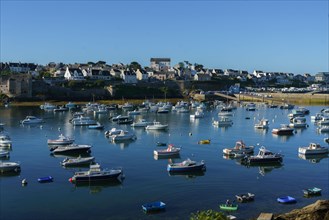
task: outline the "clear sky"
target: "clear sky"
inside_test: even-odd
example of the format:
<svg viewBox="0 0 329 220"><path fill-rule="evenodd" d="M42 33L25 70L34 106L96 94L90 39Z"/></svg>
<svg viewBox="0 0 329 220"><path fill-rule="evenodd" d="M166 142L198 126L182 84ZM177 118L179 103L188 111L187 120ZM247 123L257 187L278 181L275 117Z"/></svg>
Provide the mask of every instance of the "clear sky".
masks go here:
<svg viewBox="0 0 329 220"><path fill-rule="evenodd" d="M295 1L226 1L222 0L204 1L173 0L169 1L97 1L93 0L77 1L29 1L1 0L1 62L31 62L41 64L52 62L75 63L105 61L109 64L121 62L126 64L136 60L143 66L149 66L151 57L167 57L171 59L173 65L186 60L192 63L198 63L210 68L214 68L246 70L250 72L254 70L289 72L297 74L307 72L313 74L324 71L329 71L329 52L328 41L329 25L328 0Z"/></svg>

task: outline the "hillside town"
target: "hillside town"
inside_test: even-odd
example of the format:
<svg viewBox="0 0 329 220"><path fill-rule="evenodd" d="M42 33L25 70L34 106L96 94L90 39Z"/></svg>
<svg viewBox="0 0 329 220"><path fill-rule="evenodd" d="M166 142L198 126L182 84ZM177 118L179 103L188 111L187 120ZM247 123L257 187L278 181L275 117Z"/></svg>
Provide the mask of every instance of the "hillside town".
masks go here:
<svg viewBox="0 0 329 220"><path fill-rule="evenodd" d="M51 62L45 65L31 63L11 62L4 62L0 63L0 69L1 73L0 82L0 95L5 95L12 98L32 98L34 86L36 81L41 81L50 86L60 85L64 83L93 81L102 82L100 85L109 87L120 84L125 85L134 85L171 82L201 82L205 83L210 82L214 83L224 81L232 84L228 86L225 82L226 88L219 88L229 90L233 93L238 93L243 86L240 85L248 86L250 88L280 88L281 91L286 91L297 92L305 89L310 90L327 91L329 84L329 72L307 73L302 73L296 74L285 72L273 72L258 70L251 72L245 70L225 69L215 69L207 68L200 64L195 63L193 64L188 61L180 62L172 66L170 58L151 58L150 63L148 67L142 67L139 63L134 61L129 64L120 63L109 65L104 61L68 64Z"/></svg>

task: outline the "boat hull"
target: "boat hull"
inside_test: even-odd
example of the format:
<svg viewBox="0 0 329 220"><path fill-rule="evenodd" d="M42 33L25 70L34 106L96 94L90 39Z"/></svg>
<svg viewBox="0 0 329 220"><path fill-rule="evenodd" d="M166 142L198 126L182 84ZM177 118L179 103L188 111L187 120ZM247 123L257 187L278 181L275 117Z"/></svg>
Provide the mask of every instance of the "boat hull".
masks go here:
<svg viewBox="0 0 329 220"><path fill-rule="evenodd" d="M206 169L206 165L204 163L200 163L202 164L198 164L193 166L173 166L172 164L168 164L167 169L168 172L188 172L192 171L190 172L199 171L205 171Z"/></svg>

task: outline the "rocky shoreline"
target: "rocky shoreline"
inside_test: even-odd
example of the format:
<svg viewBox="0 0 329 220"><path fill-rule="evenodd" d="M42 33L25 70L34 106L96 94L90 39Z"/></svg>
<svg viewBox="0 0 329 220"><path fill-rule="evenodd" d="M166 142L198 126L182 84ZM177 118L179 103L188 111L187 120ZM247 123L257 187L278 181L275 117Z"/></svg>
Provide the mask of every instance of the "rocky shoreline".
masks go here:
<svg viewBox="0 0 329 220"><path fill-rule="evenodd" d="M329 220L329 200L317 200L315 203L311 204L300 209L295 209L288 213L282 214L278 214L274 215L274 220Z"/></svg>

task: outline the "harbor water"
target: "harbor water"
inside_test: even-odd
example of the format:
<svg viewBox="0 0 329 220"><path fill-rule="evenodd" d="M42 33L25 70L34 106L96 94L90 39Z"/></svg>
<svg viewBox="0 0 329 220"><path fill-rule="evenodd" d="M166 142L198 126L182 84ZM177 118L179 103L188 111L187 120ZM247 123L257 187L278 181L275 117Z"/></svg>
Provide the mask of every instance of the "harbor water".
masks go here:
<svg viewBox="0 0 329 220"><path fill-rule="evenodd" d="M212 121L218 119L218 108L206 108L204 118L191 120L190 116L195 110L186 113L170 112L166 114L149 113L133 116L135 120L143 118L151 122L155 120L170 125L166 131L145 130L145 128L133 128L129 125L119 125L109 119L110 115L126 114L120 110L111 111L107 114L88 115L104 125L105 130L94 130L84 126L73 126L69 121L72 117L71 112L61 112L45 111L37 107L0 107L0 122L4 123L4 131L9 134L13 142L8 161L19 162L21 166L21 173L14 175L0 175L0 219L6 220L15 219L162 219L189 219L191 213L201 210L213 209L219 211L219 205L228 199L235 200L235 195L249 192L255 194L255 201L239 204L239 210L229 213L241 219L255 218L262 212L282 213L311 204L317 200L329 198L329 160L327 155L320 157L307 158L298 156L298 147L307 146L312 142L328 147L324 140L329 134L318 132L317 127L310 118L326 106L304 106L311 111L306 117L308 127L296 130L292 136L278 136L271 133L272 129L288 123L290 110L257 106L255 111L248 111L243 107L239 107L232 112L233 125L226 127L217 127L212 125ZM117 181L104 184L95 184L75 185L68 181L76 171L89 169L85 167L65 168L59 164L68 155L53 155L47 144L47 139L55 139L61 134L75 138L75 143L92 145L91 154L103 168L123 167L124 177L123 181ZM226 158L222 153L223 148L233 147L238 140L243 140L246 144L255 146L255 155L261 146L284 155L282 165L248 166L241 165L237 159ZM168 162L180 162L188 158L197 161L205 160L206 172L177 175L169 174L166 169ZM129 142L115 143L105 137L104 132L114 127L126 129L136 134L137 139ZM157 146L157 141L181 147L180 157L162 159L154 157L153 150L165 148ZM155 214L145 214L142 210L142 204L160 200L167 204L166 211ZM302 189L315 187L322 188L322 196L308 198L303 197ZM44 119L44 123L36 125L21 125L20 122L28 115L33 115ZM289 195L297 199L297 203L289 205L279 204L276 198ZM254 124L263 118L269 119L269 130L254 129ZM36 179L49 175L54 178L53 182L39 183ZM198 144L198 140L211 139L210 144ZM27 179L27 185L22 186L21 181Z"/></svg>

